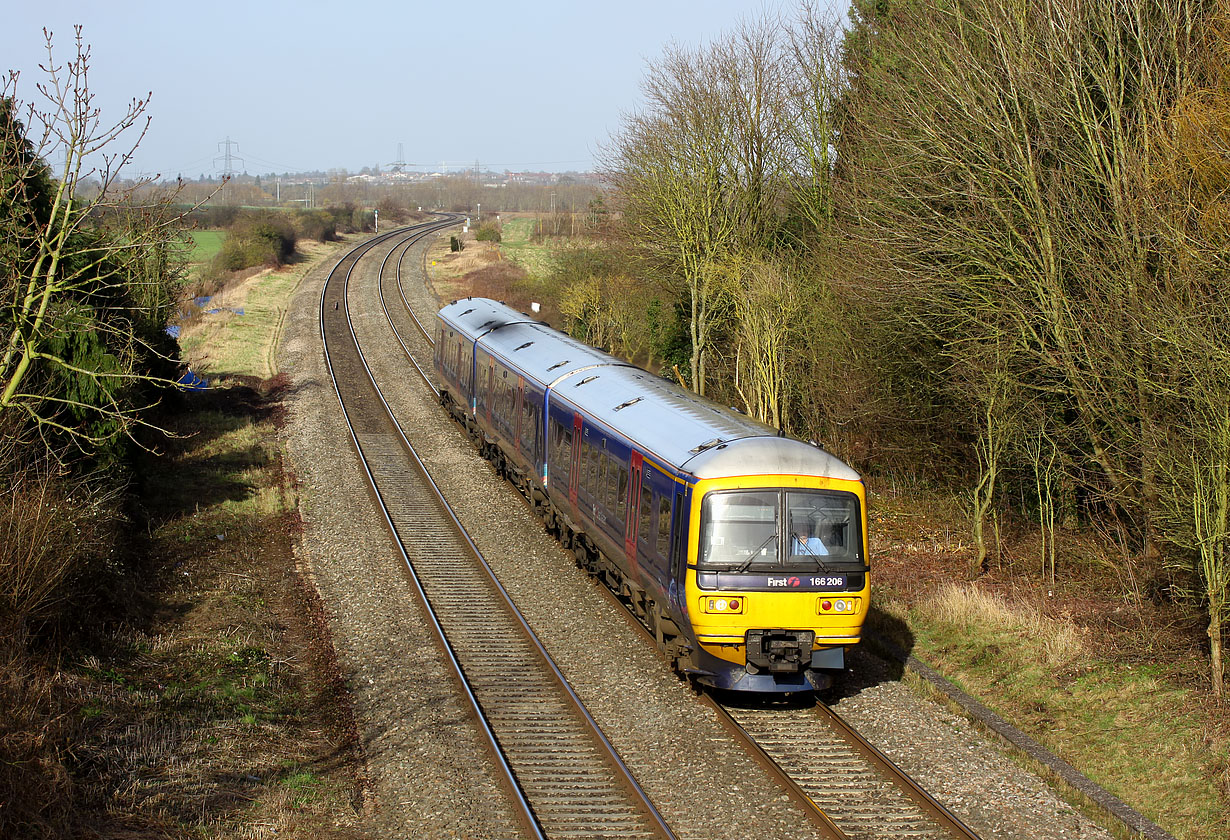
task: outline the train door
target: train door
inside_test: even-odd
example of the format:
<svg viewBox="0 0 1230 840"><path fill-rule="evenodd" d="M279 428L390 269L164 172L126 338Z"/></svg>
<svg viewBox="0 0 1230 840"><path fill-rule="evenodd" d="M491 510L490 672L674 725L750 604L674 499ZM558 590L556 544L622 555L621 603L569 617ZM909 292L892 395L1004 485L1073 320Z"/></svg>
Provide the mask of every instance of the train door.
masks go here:
<svg viewBox="0 0 1230 840"><path fill-rule="evenodd" d="M514 447L518 454L524 455L524 447L522 443L522 430L523 422L522 418L524 394L524 379L518 375L515 394L512 395L512 406L511 430L514 441Z"/></svg>
<svg viewBox="0 0 1230 840"><path fill-rule="evenodd" d="M581 471L582 435L582 418L580 414L574 414L573 421L573 427L569 497L573 509L578 506L578 489Z"/></svg>
<svg viewBox="0 0 1230 840"><path fill-rule="evenodd" d="M495 376L495 363L493 357L488 357L487 362L487 374L485 384L483 391L483 399L485 414L489 429L492 425L493 421L492 419L494 410L492 405L495 400L496 383Z"/></svg>
<svg viewBox="0 0 1230 840"><path fill-rule="evenodd" d="M459 337L459 351L464 370L463 376L464 388L468 398L471 416L477 417L478 389L477 353L476 344L472 342L463 346Z"/></svg>
<svg viewBox="0 0 1230 840"><path fill-rule="evenodd" d="M673 517L669 566L669 593L671 603L678 609L681 591L683 591L682 570L686 562L686 538L688 525L687 508L687 498L684 492L676 492L673 510Z"/></svg>
<svg viewBox="0 0 1230 840"><path fill-rule="evenodd" d="M642 454L634 450L631 453L631 479L629 483L629 493L625 531L625 555L635 578L639 583L639 566L637 560L637 538L639 514L644 467Z"/></svg>

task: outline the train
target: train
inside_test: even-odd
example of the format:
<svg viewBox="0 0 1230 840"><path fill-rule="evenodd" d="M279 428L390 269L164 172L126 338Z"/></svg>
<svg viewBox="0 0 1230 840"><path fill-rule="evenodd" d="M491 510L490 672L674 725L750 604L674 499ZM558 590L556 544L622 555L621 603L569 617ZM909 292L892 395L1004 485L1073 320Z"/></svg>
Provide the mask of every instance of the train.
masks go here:
<svg viewBox="0 0 1230 840"><path fill-rule="evenodd" d="M845 667L845 651L858 642L869 606L870 580L865 485L857 472L832 454L701 397L668 380L591 347L497 300L466 297L443 306L436 316L434 360L442 405L464 426L486 457L523 493L545 525L575 557L577 565L607 584L652 634L674 669L698 686L724 690L784 694L825 690Z"/></svg>

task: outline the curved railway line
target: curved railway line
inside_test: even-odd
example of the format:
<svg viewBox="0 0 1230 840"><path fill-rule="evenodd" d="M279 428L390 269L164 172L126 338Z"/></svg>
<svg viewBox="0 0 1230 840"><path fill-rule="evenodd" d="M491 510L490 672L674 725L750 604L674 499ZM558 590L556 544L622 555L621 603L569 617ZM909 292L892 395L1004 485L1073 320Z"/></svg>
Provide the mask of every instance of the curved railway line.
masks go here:
<svg viewBox="0 0 1230 840"><path fill-rule="evenodd" d="M834 838L950 838L977 840L977 836L824 705L731 705L705 696L705 701L737 739L776 777L820 834ZM433 395L439 395L432 378L423 367L431 367L432 337L409 302L402 284L403 268L413 240L408 238L388 251L379 267L380 306L406 357ZM519 674L509 680L509 671L535 648L545 657L536 641L497 661L497 678L505 688L523 681ZM584 819L599 819L596 814L582 815L582 836L600 836L599 828L584 823ZM461 646L492 635L487 630L476 635L454 636ZM471 550L477 552L452 513L445 514ZM488 715L482 704L481 691L468 690L481 717ZM507 760L510 788L519 786L514 760ZM332 276L322 297L322 317L327 314ZM435 486L416 456L411 455L427 485ZM460 654L451 654L464 680L466 671ZM648 637L648 631L626 611L629 622ZM606 587L598 587L613 602L623 605ZM659 829L669 837L669 830L653 811ZM489 734L493 747L499 748L499 734ZM390 514L386 514L395 533L404 540ZM633 836L623 824L615 835ZM490 570L484 573L502 593ZM481 609L476 611L484 622L488 613ZM407 565L415 573L415 562L407 558ZM423 599L432 600L422 583ZM448 629L442 626L440 636L449 637ZM354 445L363 450L356 432ZM436 617L441 626L451 619ZM563 679L553 667L555 680ZM445 603L466 603L466 598ZM402 447L413 453L407 441ZM394 263L395 272L386 271Z"/></svg>
<svg viewBox="0 0 1230 840"><path fill-rule="evenodd" d="M342 258L328 276L320 300L320 325L326 361L355 446L377 500L448 660L452 663L498 765L520 826L495 827L496 834L538 837L674 837L528 627L451 510L394 419L365 361L346 306L349 280L361 258L393 241L389 255L456 221L452 219L398 231L368 241Z"/></svg>

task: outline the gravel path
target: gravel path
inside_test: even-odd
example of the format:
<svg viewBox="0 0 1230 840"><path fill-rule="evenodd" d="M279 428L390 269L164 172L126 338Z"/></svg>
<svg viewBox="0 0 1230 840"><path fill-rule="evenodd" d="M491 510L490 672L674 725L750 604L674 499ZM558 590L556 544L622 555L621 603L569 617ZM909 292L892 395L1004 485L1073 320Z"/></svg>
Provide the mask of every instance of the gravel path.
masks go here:
<svg viewBox="0 0 1230 840"><path fill-rule="evenodd" d="M467 707L431 638L355 458L322 358L317 310L321 286L333 262L313 270L302 283L288 315L279 366L292 378L284 442L297 474L305 528L297 559L321 592L348 684L367 761L367 813L371 834L380 837L507 837L515 833ZM408 371L376 300L374 266L351 286L351 308L370 361L402 426L515 602L672 828L680 838L804 838L812 836L788 800L671 672L665 661L610 606L528 511L520 496L496 475ZM1109 838L1061 801L1042 782L1007 759L962 720L910 693L878 659L859 653L837 710L985 838ZM407 282L407 292L420 312L434 311L435 302L420 283Z"/></svg>

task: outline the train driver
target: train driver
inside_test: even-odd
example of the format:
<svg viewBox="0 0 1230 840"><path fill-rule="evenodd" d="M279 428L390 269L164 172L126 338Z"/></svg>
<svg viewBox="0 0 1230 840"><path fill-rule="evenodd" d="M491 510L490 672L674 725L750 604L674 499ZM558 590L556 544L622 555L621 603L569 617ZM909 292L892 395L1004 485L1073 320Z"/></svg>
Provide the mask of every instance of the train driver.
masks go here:
<svg viewBox="0 0 1230 840"><path fill-rule="evenodd" d="M811 534L811 524L805 517L796 521L796 525L791 544L791 555L827 556L828 551L821 539Z"/></svg>

